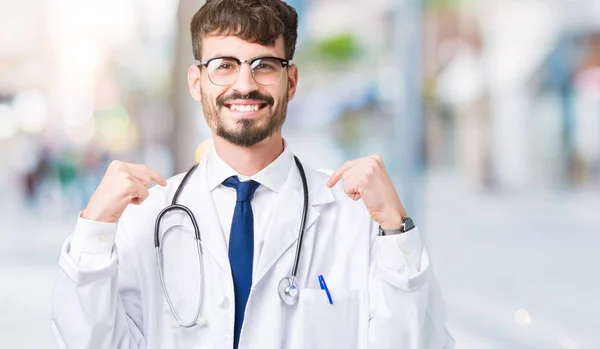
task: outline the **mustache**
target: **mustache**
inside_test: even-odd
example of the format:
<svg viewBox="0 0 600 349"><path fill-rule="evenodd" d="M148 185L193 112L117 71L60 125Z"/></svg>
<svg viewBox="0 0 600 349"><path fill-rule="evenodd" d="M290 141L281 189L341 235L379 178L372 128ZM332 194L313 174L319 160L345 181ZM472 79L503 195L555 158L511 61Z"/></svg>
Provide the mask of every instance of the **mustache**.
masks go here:
<svg viewBox="0 0 600 349"><path fill-rule="evenodd" d="M223 107L225 102L233 100L241 99L245 99L256 100L263 102L271 107L274 103L274 99L271 96L263 94L256 90L252 91L245 96L238 92L234 92L226 96L219 96L216 101L217 107Z"/></svg>

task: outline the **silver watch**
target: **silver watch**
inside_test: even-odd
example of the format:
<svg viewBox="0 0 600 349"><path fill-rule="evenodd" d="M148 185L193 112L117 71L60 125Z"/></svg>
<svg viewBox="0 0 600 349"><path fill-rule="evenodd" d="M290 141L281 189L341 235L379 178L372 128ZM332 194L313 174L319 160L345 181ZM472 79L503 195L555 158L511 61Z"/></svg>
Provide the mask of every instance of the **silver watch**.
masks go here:
<svg viewBox="0 0 600 349"><path fill-rule="evenodd" d="M385 236L401 234L409 231L416 227L413 221L410 217L407 216L402 218L402 224L400 228L394 229L383 229L380 225L379 228L379 236Z"/></svg>

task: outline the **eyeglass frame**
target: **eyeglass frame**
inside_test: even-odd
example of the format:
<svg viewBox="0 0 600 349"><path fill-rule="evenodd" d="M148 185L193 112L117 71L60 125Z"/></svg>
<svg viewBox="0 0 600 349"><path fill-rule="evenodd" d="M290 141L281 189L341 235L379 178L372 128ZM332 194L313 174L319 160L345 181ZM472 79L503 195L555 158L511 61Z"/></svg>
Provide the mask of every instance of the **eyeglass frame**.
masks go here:
<svg viewBox="0 0 600 349"><path fill-rule="evenodd" d="M252 79L258 84L264 86L272 86L278 83L281 79L282 74L281 72L280 76L277 81L271 84L264 84L260 83L256 80L252 71L252 63L258 60L265 59L273 59L279 61L282 67L282 73L284 68L291 66L291 60L281 58L272 56L267 56L259 57L247 60L242 60L238 58L230 56L218 56L220 57L215 57L204 60L195 60L196 65L199 67L203 66L208 69L208 64L212 61L218 59L231 59L237 62L240 68L237 72L236 78L231 84L222 85L214 83L210 77L210 74L208 74L209 79L214 85L219 86L230 86L234 84L238 80L242 64L246 63L250 66Z"/></svg>

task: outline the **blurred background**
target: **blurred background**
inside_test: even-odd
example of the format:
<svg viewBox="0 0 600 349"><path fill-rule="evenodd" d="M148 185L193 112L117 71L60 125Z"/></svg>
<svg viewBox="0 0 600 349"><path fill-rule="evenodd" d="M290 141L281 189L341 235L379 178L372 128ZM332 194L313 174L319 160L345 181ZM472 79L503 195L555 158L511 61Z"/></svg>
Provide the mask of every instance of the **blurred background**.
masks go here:
<svg viewBox="0 0 600 349"><path fill-rule="evenodd" d="M600 282L598 277L600 234L600 0L290 0L301 16L296 61L301 73L297 98L290 104L284 134L293 151L309 166L332 171L347 159L381 153L408 211L416 219L432 255L435 271L448 306L448 323L459 348L600 348ZM0 348L54 348L50 328L50 302L60 247L112 159L144 163L167 177L186 170L202 154L199 145L210 137L199 105L189 96L185 71L192 62L189 21L203 1L179 0L109 0L92 2L71 0L0 0Z"/></svg>

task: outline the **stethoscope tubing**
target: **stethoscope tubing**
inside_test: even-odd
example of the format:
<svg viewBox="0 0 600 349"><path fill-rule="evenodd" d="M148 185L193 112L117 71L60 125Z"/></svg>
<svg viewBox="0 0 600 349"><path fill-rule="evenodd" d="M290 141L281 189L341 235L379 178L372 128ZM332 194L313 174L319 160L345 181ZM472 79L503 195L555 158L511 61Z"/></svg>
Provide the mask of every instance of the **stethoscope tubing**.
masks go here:
<svg viewBox="0 0 600 349"><path fill-rule="evenodd" d="M201 310L203 301L204 289L204 282L203 263L202 258L203 254L201 236L200 230L194 214L189 208L184 205L177 203L180 194L191 175L197 168L199 164L195 164L185 175L178 187L173 197L171 204L163 209L157 216L155 224L154 237L154 241L157 258L157 265L161 283L165 297L169 307L179 326L188 328L197 325ZM197 243L197 247L200 270L199 269L200 277L201 287L197 309L194 319L188 323L182 323L175 310L167 290L163 272L162 247L160 240L160 224L163 216L169 212L179 210L186 212L191 221L194 229L194 237ZM305 172L301 163L295 155L294 159L301 178L303 190L303 209L296 247L295 256L291 271L290 276L283 279L288 279L291 286L296 288L295 284L303 241L309 201L308 186ZM280 295L283 301L283 295ZM297 292L295 297L297 300ZM289 296L286 291L286 296Z"/></svg>
<svg viewBox="0 0 600 349"><path fill-rule="evenodd" d="M303 211L301 220L301 224L298 235L298 242L296 246L296 249L294 261L291 272L291 279L293 285L297 274L297 272L301 250L304 235L305 225L307 217L308 205L309 200L308 187L305 173L302 165L298 158L295 155L294 158L295 162L300 174L303 187Z"/></svg>

